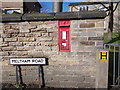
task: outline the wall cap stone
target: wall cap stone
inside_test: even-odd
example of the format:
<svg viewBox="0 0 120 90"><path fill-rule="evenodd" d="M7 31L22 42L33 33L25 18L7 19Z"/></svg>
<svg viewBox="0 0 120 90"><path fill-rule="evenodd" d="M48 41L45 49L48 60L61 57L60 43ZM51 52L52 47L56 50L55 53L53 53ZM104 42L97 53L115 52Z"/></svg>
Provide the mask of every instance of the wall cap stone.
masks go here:
<svg viewBox="0 0 120 90"><path fill-rule="evenodd" d="M2 15L2 17L0 17L0 21L4 22L19 21L33 21L40 20L38 21L45 20L55 20L64 19L62 20L68 19L72 20L77 19L103 19L107 16L106 12L102 11L80 11L78 12L66 12L52 13L41 13L27 14L16 14L6 15Z"/></svg>

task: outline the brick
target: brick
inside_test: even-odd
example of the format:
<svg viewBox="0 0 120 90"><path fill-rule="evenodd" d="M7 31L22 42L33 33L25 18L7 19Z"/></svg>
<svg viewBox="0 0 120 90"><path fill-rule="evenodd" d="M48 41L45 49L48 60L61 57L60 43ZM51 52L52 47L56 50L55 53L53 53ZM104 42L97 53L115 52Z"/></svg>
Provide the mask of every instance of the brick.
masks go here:
<svg viewBox="0 0 120 90"><path fill-rule="evenodd" d="M2 50L5 51L12 51L17 49L13 46L8 46L10 47L2 47Z"/></svg>
<svg viewBox="0 0 120 90"><path fill-rule="evenodd" d="M3 34L3 29L2 31L0 26L0 34Z"/></svg>
<svg viewBox="0 0 120 90"><path fill-rule="evenodd" d="M52 39L52 37L39 37L35 39L38 41L36 42L41 41L51 41Z"/></svg>
<svg viewBox="0 0 120 90"><path fill-rule="evenodd" d="M22 46L24 44L21 42L9 42L9 45L12 46Z"/></svg>
<svg viewBox="0 0 120 90"><path fill-rule="evenodd" d="M41 51L36 51L32 50L28 52L28 55L35 57L43 57L44 55L45 54Z"/></svg>
<svg viewBox="0 0 120 90"><path fill-rule="evenodd" d="M41 46L42 44L42 42L23 42L23 45L26 46ZM44 42L43 41L43 43L44 43Z"/></svg>
<svg viewBox="0 0 120 90"><path fill-rule="evenodd" d="M20 28L20 32L26 33L30 32L30 31L27 26L21 26Z"/></svg>
<svg viewBox="0 0 120 90"><path fill-rule="evenodd" d="M95 23L95 27L104 27L104 22L102 21L97 22Z"/></svg>
<svg viewBox="0 0 120 90"><path fill-rule="evenodd" d="M87 36L91 37L89 36L96 36L96 32L88 32L84 31L84 32L77 33L80 34L78 35L82 37L83 35L83 37Z"/></svg>
<svg viewBox="0 0 120 90"><path fill-rule="evenodd" d="M90 45L94 46L95 44L95 42L90 41L92 42L88 41L81 41L80 44L82 45L86 45L84 46L89 45Z"/></svg>
<svg viewBox="0 0 120 90"><path fill-rule="evenodd" d="M88 40L103 40L105 38L101 37L88 37Z"/></svg>
<svg viewBox="0 0 120 90"><path fill-rule="evenodd" d="M96 44L96 46L103 46L103 41L97 41Z"/></svg>
<svg viewBox="0 0 120 90"><path fill-rule="evenodd" d="M10 52L9 52L11 56L24 56L28 54L28 52L24 51L12 51Z"/></svg>
<svg viewBox="0 0 120 90"><path fill-rule="evenodd" d="M63 88L78 88L77 82L69 81L60 81L60 86Z"/></svg>
<svg viewBox="0 0 120 90"><path fill-rule="evenodd" d="M36 35L32 33L27 33L26 32L25 37L35 37Z"/></svg>
<svg viewBox="0 0 120 90"><path fill-rule="evenodd" d="M4 42L3 41L3 38L0 38L0 43Z"/></svg>
<svg viewBox="0 0 120 90"><path fill-rule="evenodd" d="M30 38L24 37L20 37L19 36L18 41L23 42L31 41L35 41L36 39L33 37L28 37Z"/></svg>
<svg viewBox="0 0 120 90"><path fill-rule="evenodd" d="M23 51L32 50L36 47L28 46L23 46L21 47L17 47L17 51Z"/></svg>
<svg viewBox="0 0 120 90"><path fill-rule="evenodd" d="M96 31L97 38L98 37L103 37L104 33L105 32L100 31Z"/></svg>
<svg viewBox="0 0 120 90"><path fill-rule="evenodd" d="M29 25L29 27L27 28L32 29L36 29L38 27L35 25Z"/></svg>
<svg viewBox="0 0 120 90"><path fill-rule="evenodd" d="M49 35L48 33L42 33L41 36L46 37L50 36Z"/></svg>
<svg viewBox="0 0 120 90"><path fill-rule="evenodd" d="M8 56L10 54L7 52L0 52L0 56Z"/></svg>
<svg viewBox="0 0 120 90"><path fill-rule="evenodd" d="M2 37L5 38L10 38L11 36L11 34L2 34Z"/></svg>
<svg viewBox="0 0 120 90"><path fill-rule="evenodd" d="M38 28L36 29L31 29L31 32L47 32L47 29L45 28L40 28L42 29Z"/></svg>
<svg viewBox="0 0 120 90"><path fill-rule="evenodd" d="M95 27L95 23L81 23L80 26L80 28L94 28Z"/></svg>
<svg viewBox="0 0 120 90"><path fill-rule="evenodd" d="M85 77L85 82L87 82L91 83L95 82L95 77Z"/></svg>
<svg viewBox="0 0 120 90"><path fill-rule="evenodd" d="M43 50L44 47L44 51L51 51L51 47L47 46L39 46L35 47L36 52L37 51L39 51Z"/></svg>
<svg viewBox="0 0 120 90"><path fill-rule="evenodd" d="M85 80L84 76L80 76L79 74L79 76L75 75L69 75L69 72L68 75L63 75L65 74L61 75L57 75L54 77L52 78L56 80L67 81L79 82L83 82ZM71 72L72 72L72 71L71 70Z"/></svg>
<svg viewBox="0 0 120 90"><path fill-rule="evenodd" d="M10 29L3 32L6 34L18 34L19 32L19 30Z"/></svg>
<svg viewBox="0 0 120 90"><path fill-rule="evenodd" d="M19 25L11 25L11 29L18 30L19 30Z"/></svg>
<svg viewBox="0 0 120 90"><path fill-rule="evenodd" d="M29 23L27 22L22 22L19 24L20 28L19 26L20 32L26 33L30 32L29 28L27 27L29 27Z"/></svg>
<svg viewBox="0 0 120 90"><path fill-rule="evenodd" d="M5 30L11 29L11 25L6 25L4 26Z"/></svg>
<svg viewBox="0 0 120 90"><path fill-rule="evenodd" d="M2 47L5 47L9 45L8 42L4 42L0 43L1 48Z"/></svg>
<svg viewBox="0 0 120 90"><path fill-rule="evenodd" d="M24 33L20 33L19 32L18 37L25 37L25 34Z"/></svg>
<svg viewBox="0 0 120 90"><path fill-rule="evenodd" d="M72 20L71 23L71 28L79 28L79 22L76 20Z"/></svg>
<svg viewBox="0 0 120 90"><path fill-rule="evenodd" d="M9 41L10 42L17 41L17 38L5 38L4 41Z"/></svg>

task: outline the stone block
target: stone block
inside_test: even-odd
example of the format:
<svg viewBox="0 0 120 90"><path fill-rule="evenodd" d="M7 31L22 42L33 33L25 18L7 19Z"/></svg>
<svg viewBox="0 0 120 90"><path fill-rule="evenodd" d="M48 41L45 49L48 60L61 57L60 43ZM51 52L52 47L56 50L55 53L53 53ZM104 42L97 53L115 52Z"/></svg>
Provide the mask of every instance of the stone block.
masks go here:
<svg viewBox="0 0 120 90"><path fill-rule="evenodd" d="M95 27L104 27L104 22L103 21L99 21L95 23Z"/></svg>
<svg viewBox="0 0 120 90"><path fill-rule="evenodd" d="M90 32L86 31L88 32L84 31L79 33L78 32L78 36L84 37L95 36L96 36L96 32L92 32L88 31Z"/></svg>
<svg viewBox="0 0 120 90"><path fill-rule="evenodd" d="M69 81L60 81L60 87L63 88L78 88L77 82Z"/></svg>
<svg viewBox="0 0 120 90"><path fill-rule="evenodd" d="M36 29L38 27L35 25L29 25L28 29Z"/></svg>
<svg viewBox="0 0 120 90"><path fill-rule="evenodd" d="M42 51L38 51L30 50L32 51L28 51L28 55L35 57L44 57L44 53Z"/></svg>
<svg viewBox="0 0 120 90"><path fill-rule="evenodd" d="M88 40L103 40L105 38L101 37L88 37Z"/></svg>
<svg viewBox="0 0 120 90"><path fill-rule="evenodd" d="M95 23L80 23L80 28L94 28L95 27Z"/></svg>
<svg viewBox="0 0 120 90"><path fill-rule="evenodd" d="M10 54L7 52L0 52L0 56L8 56Z"/></svg>
<svg viewBox="0 0 120 90"><path fill-rule="evenodd" d="M26 33L30 32L29 28L28 27L30 26L28 22L23 22L19 24L19 28L20 32Z"/></svg>
<svg viewBox="0 0 120 90"><path fill-rule="evenodd" d="M19 25L11 25L11 29L18 30L19 30Z"/></svg>
<svg viewBox="0 0 120 90"><path fill-rule="evenodd" d="M100 46L103 47L103 41L97 41L96 44L96 46Z"/></svg>
<svg viewBox="0 0 120 90"><path fill-rule="evenodd" d="M7 46L9 47L2 47L2 50L5 51L12 51L16 50L16 47L12 46Z"/></svg>
<svg viewBox="0 0 120 90"><path fill-rule="evenodd" d="M33 33L27 33L26 32L25 37L35 37L37 35Z"/></svg>
<svg viewBox="0 0 120 90"><path fill-rule="evenodd" d="M4 41L9 41L10 42L17 41L17 38L4 38Z"/></svg>
<svg viewBox="0 0 120 90"><path fill-rule="evenodd" d="M23 51L34 50L36 48L32 46L18 46L17 49L17 51Z"/></svg>
<svg viewBox="0 0 120 90"><path fill-rule="evenodd" d="M50 41L54 39L51 37L39 37L37 38L36 39L37 43L39 41Z"/></svg>
<svg viewBox="0 0 120 90"><path fill-rule="evenodd" d="M4 42L0 43L1 48L2 47L5 47L9 45L8 42Z"/></svg>
<svg viewBox="0 0 120 90"><path fill-rule="evenodd" d="M3 38L0 38L0 43L4 42L3 41Z"/></svg>
<svg viewBox="0 0 120 90"><path fill-rule="evenodd" d="M86 23L86 20L82 20L82 22L77 20L72 20L71 23L71 28L74 29L76 28L78 30L79 29L79 25L82 23Z"/></svg>
<svg viewBox="0 0 120 90"><path fill-rule="evenodd" d="M1 36L4 38L10 38L11 36L11 34L2 34Z"/></svg>
<svg viewBox="0 0 120 90"><path fill-rule="evenodd" d="M50 36L49 35L48 33L41 33L41 36L46 37Z"/></svg>
<svg viewBox="0 0 120 90"><path fill-rule="evenodd" d="M24 44L21 42L9 42L9 45L12 46L22 46Z"/></svg>
<svg viewBox="0 0 120 90"><path fill-rule="evenodd" d="M81 40L80 45L87 46L95 46L95 42L90 41L92 42L88 41L82 41Z"/></svg>
<svg viewBox="0 0 120 90"><path fill-rule="evenodd" d="M25 33L20 33L19 32L18 37L25 37Z"/></svg>
<svg viewBox="0 0 120 90"><path fill-rule="evenodd" d="M12 51L8 53L12 56L24 56L28 54L28 52L24 51Z"/></svg>
<svg viewBox="0 0 120 90"><path fill-rule="evenodd" d="M18 41L23 42L31 42L37 40L33 37L28 37L30 38L26 37L20 37L19 36Z"/></svg>
<svg viewBox="0 0 120 90"><path fill-rule="evenodd" d="M95 81L95 77L85 77L85 82L92 83L96 82Z"/></svg>
<svg viewBox="0 0 120 90"><path fill-rule="evenodd" d="M19 30L10 29L8 30L2 31L6 34L18 34L19 32Z"/></svg>

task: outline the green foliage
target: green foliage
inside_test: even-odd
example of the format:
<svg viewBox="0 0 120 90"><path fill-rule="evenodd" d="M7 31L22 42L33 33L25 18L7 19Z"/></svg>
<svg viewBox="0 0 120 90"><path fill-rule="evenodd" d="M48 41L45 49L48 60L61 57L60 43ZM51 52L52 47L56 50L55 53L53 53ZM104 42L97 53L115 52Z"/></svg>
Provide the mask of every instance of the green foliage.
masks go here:
<svg viewBox="0 0 120 90"><path fill-rule="evenodd" d="M16 84L16 88L24 88L24 85L20 84Z"/></svg>
<svg viewBox="0 0 120 90"><path fill-rule="evenodd" d="M104 36L104 43L107 44L120 44L120 32L116 32L112 34L112 40L107 40L108 33L105 33Z"/></svg>

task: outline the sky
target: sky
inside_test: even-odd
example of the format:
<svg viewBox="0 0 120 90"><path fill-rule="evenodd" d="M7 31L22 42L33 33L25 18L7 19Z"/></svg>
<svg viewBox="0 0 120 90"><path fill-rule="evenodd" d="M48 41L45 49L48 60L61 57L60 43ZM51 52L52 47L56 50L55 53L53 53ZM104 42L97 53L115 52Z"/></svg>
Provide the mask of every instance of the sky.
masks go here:
<svg viewBox="0 0 120 90"><path fill-rule="evenodd" d="M42 7L41 12L44 13L51 13L53 9L53 0L45 0L47 1L43 0L38 0L40 3ZM69 3L80 2L87 1L85 0L63 0L63 12L64 12L68 11L69 7L69 5L68 7Z"/></svg>

